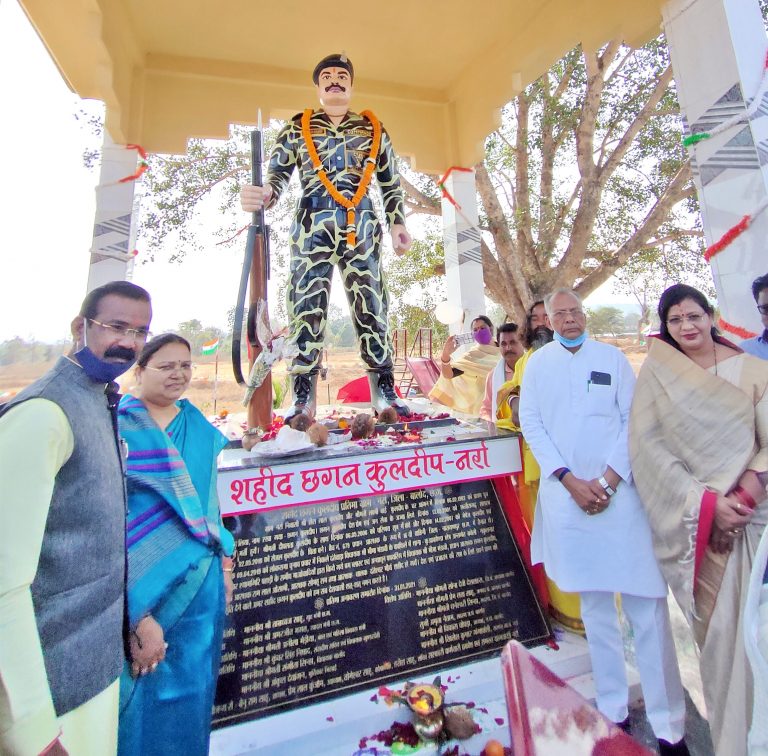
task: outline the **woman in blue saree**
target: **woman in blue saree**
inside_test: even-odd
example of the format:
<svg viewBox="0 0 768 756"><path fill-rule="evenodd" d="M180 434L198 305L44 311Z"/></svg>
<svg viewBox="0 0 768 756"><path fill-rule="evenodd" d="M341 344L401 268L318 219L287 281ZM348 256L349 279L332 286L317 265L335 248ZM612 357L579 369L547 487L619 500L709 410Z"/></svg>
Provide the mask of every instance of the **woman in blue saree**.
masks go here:
<svg viewBox="0 0 768 756"><path fill-rule="evenodd" d="M147 343L136 363L137 392L123 396L118 411L119 431L128 446L127 473L128 500L127 535L128 567L128 605L130 656L121 678L118 752L121 756L159 754L207 755L212 709L218 673L226 604L231 600L233 536L223 527L216 492L216 457L227 441L186 399L180 399L192 379L190 343L176 334L164 334Z"/></svg>

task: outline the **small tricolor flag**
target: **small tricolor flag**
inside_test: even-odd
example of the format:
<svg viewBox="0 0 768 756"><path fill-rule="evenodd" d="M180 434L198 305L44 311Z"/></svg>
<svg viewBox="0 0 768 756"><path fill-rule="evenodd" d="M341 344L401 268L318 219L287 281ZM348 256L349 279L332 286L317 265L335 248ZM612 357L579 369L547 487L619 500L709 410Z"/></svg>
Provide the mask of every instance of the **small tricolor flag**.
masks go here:
<svg viewBox="0 0 768 756"><path fill-rule="evenodd" d="M219 345L219 339L217 338L202 344L201 353L204 355L208 355L216 353Z"/></svg>

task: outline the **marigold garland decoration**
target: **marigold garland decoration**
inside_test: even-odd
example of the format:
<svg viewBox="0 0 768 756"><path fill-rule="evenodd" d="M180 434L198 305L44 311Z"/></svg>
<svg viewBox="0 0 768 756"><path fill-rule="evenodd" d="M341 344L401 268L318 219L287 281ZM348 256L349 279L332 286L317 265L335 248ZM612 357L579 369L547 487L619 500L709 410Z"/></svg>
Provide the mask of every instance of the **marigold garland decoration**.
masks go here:
<svg viewBox="0 0 768 756"><path fill-rule="evenodd" d="M139 145L137 144L125 144L126 149L136 150L140 158L136 172L128 176L119 179L117 183L126 183L138 180L149 168L147 152Z"/></svg>
<svg viewBox="0 0 768 756"><path fill-rule="evenodd" d="M374 171L376 167L376 158L378 154L381 142L381 124L375 115L369 110L362 111L361 115L369 121L373 128L373 136L370 152L366 159L363 175L357 190L351 199L341 194L328 177L324 169L311 135L310 126L310 120L313 113L313 109L307 109L303 112L301 123L302 135L314 168L320 181L332 197L338 204L347 209L347 243L350 248L356 245L355 209L361 200L366 194Z"/></svg>
<svg viewBox="0 0 768 756"><path fill-rule="evenodd" d="M755 337L757 334L741 327L729 323L722 318L719 318L718 325L722 330L727 331L743 339Z"/></svg>
<svg viewBox="0 0 768 756"><path fill-rule="evenodd" d="M455 171L462 172L467 172L471 173L473 169L459 166L451 166L443 175L439 180L437 184L441 191L443 197L447 199L457 210L461 211L461 207L455 199L446 188L445 184L450 174Z"/></svg>
<svg viewBox="0 0 768 756"><path fill-rule="evenodd" d="M710 262L711 258L720 252L728 246L749 227L752 220L751 216L745 215L741 220L724 234L719 240L708 247L704 253L704 257L707 262Z"/></svg>

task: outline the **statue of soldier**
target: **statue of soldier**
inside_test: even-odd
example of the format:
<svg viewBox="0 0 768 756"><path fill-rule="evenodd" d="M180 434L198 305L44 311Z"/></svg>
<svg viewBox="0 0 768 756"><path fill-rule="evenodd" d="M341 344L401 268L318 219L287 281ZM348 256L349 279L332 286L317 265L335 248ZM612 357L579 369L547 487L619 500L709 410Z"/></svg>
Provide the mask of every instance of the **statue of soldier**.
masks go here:
<svg viewBox="0 0 768 756"><path fill-rule="evenodd" d="M319 61L312 75L322 108L297 114L280 132L270 158L266 185L241 187L241 207L250 213L273 205L288 183L294 168L298 168L302 192L290 230L290 278L287 292L290 338L299 350L292 363L293 403L288 418L300 413L315 415L317 379L327 317L333 266L338 264L369 380L372 404L377 411L393 405L402 416L410 413L395 392L391 341L388 326L388 292L382 275L381 256L382 229L367 192L374 173L382 193L386 217L395 251L399 256L409 249L412 240L405 227L403 196L391 141L374 114L367 110L359 114L349 111L355 69L344 54L332 54Z"/></svg>

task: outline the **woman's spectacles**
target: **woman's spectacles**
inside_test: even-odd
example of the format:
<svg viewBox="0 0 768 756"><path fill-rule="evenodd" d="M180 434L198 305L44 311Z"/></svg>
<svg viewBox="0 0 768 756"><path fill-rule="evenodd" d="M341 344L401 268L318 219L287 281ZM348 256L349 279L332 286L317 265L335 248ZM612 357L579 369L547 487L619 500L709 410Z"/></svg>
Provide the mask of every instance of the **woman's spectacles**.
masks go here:
<svg viewBox="0 0 768 756"><path fill-rule="evenodd" d="M757 305L757 308L759 312L763 315L768 315L768 304L763 304L761 305Z"/></svg>
<svg viewBox="0 0 768 756"><path fill-rule="evenodd" d="M145 329L138 329L130 328L120 325L106 324L91 318L87 318L88 321L112 333L113 336L119 339L130 337L135 341L139 341L144 342L151 338L151 332Z"/></svg>
<svg viewBox="0 0 768 756"><path fill-rule="evenodd" d="M684 321L694 325L700 324L705 316L702 314L695 313L693 314L685 315L680 317L676 316L667 319L667 325L670 327L676 327L681 326Z"/></svg>
<svg viewBox="0 0 768 756"><path fill-rule="evenodd" d="M181 362L166 363L155 366L146 365L146 369L152 370L169 375L178 370L186 372L193 372L195 365L191 362Z"/></svg>

